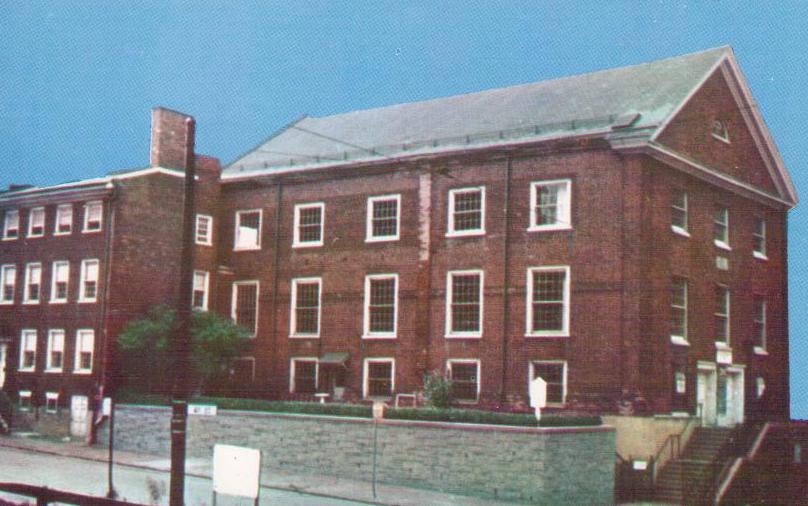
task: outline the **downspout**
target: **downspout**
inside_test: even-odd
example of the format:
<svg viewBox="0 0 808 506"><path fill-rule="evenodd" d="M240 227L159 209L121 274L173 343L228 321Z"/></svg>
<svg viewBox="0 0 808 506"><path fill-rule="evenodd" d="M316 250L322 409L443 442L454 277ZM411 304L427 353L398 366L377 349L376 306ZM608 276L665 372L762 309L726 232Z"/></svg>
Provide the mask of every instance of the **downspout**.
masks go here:
<svg viewBox="0 0 808 506"><path fill-rule="evenodd" d="M783 342L785 348L783 368L786 380L784 383L785 395L785 403L783 417L786 421L790 420L790 393L789 378L790 374L789 351L789 330L788 307L788 274L787 249L788 227L787 215L788 210L783 211L782 255L782 259L781 263L783 271L782 276L783 312L784 337Z"/></svg>
<svg viewBox="0 0 808 506"><path fill-rule="evenodd" d="M277 308L279 277L278 273L280 229L282 222L281 218L283 190L283 182L280 178L277 183L276 196L276 202L275 225L273 241L272 279L273 281L271 301L272 329L272 340L275 350L281 349L281 344L278 340L278 321ZM277 377L276 370L276 357L272 356L269 360L271 374L270 377ZM270 386L274 382L269 382Z"/></svg>
<svg viewBox="0 0 808 506"><path fill-rule="evenodd" d="M507 397L506 388L508 365L508 351L509 317L510 313L509 302L509 297L510 281L509 277L510 269L510 244L509 239L510 217L510 199L512 164L512 156L509 154L506 164L506 172L504 192L504 203L503 207L504 217L504 225L503 240L504 246L503 293L502 297L503 305L502 339L501 352L501 374L499 398L500 408L507 403Z"/></svg>

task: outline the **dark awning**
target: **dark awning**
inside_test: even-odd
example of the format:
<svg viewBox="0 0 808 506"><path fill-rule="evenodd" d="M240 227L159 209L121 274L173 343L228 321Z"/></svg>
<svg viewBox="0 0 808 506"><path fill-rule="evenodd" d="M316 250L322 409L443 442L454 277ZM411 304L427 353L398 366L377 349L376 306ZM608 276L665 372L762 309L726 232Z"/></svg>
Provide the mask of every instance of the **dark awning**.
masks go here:
<svg viewBox="0 0 808 506"><path fill-rule="evenodd" d="M337 365L344 366L347 361L349 357L349 353L345 352L327 352L320 357L318 361L319 365Z"/></svg>

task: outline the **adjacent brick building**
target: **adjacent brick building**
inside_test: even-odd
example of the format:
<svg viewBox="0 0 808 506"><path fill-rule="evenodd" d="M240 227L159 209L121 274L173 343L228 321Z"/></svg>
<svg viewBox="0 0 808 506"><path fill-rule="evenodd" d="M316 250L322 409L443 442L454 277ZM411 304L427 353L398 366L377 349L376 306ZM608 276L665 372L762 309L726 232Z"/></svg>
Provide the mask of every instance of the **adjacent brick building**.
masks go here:
<svg viewBox="0 0 808 506"><path fill-rule="evenodd" d="M228 315L254 333L250 353L235 364L229 387L235 394L277 398L313 398L316 393L349 400L392 397L422 389L424 373L436 369L452 376L457 402L480 407L512 409L528 405L528 380L541 375L547 382L550 408L625 413L692 413L712 424L733 425L748 417L789 418L786 276L786 214L796 202L795 192L729 48L720 48L650 63L465 95L295 121L220 171L216 160L195 155L198 172L194 302L198 307ZM0 196L6 225L19 213L18 238L0 243L0 263L17 267L12 301L0 307L0 334L7 339L6 391L31 393L41 405L50 391L70 395L113 379L100 357L114 354L113 340L126 321L155 303L169 303L177 296L182 179L177 177L192 144L190 118L164 109L154 110L151 168L68 185L37 189L11 189ZM87 259L98 260L97 302L77 303L80 264ZM93 366L87 376L76 375L74 333L94 329ZM56 260L69 261L68 303L54 308L49 296ZM48 338L53 329L65 330L63 373L48 373ZM26 269L33 261L42 264L40 303L26 304ZM100 202L104 224L91 234L80 231L87 202ZM58 205L71 203L75 229L65 237L53 232ZM30 238L28 224L41 205L45 210L44 238ZM37 331L33 367L25 367L26 353L26 330Z"/></svg>

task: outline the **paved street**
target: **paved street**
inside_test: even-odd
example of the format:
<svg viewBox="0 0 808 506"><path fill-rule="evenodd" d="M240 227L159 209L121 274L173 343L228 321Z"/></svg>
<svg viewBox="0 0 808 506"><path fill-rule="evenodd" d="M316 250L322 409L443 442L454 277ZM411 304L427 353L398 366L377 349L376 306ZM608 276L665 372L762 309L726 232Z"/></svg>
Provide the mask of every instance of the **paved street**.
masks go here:
<svg viewBox="0 0 808 506"><path fill-rule="evenodd" d="M0 447L0 482L17 482L40 485L81 493L103 496L107 491L107 467L105 463L70 457L51 455L6 447ZM121 498L146 504L167 504L168 473L120 465L114 467L114 484ZM363 503L266 488L261 488L261 504L286 505L320 505L333 506L354 505ZM186 478L186 505L211 505L211 480L192 476ZM219 498L217 505L251 504L250 501L231 498ZM161 496L155 501L150 489L154 490Z"/></svg>

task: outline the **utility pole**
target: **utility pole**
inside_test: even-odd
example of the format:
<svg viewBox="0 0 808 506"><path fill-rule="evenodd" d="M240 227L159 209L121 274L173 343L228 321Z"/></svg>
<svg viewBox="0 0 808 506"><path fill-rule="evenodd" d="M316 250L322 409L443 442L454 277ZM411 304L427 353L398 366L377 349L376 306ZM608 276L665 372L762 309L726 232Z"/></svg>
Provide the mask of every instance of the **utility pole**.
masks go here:
<svg viewBox="0 0 808 506"><path fill-rule="evenodd" d="M180 277L176 311L177 321L172 341L174 378L172 402L171 439L170 506L184 506L184 496L187 413L187 401L188 397L187 378L190 359L190 345L191 341L190 330L192 286L194 217L195 205L194 201L195 171L194 149L195 121L189 117L185 121L185 174L181 253L179 271Z"/></svg>

